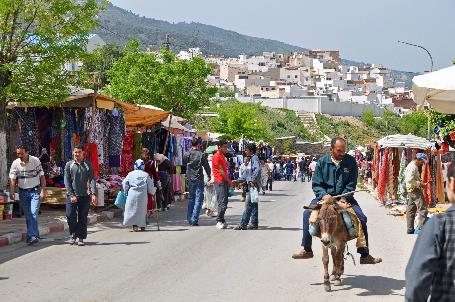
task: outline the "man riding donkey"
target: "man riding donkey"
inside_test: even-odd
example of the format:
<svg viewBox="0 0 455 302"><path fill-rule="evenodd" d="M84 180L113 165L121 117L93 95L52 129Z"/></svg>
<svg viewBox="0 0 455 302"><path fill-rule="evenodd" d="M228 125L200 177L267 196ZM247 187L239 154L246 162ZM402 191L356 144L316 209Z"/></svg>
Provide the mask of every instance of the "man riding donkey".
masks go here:
<svg viewBox="0 0 455 302"><path fill-rule="evenodd" d="M365 237L365 244L358 244L357 252L361 255L360 264L377 264L383 261L381 258L375 258L369 254L368 243L367 218L352 194L347 194L356 190L358 173L358 168L355 159L346 153L346 141L341 138L336 138L331 140L331 152L320 158L313 176L312 185L316 198L311 201L309 209L304 211L303 216L303 232L302 245L303 249L299 252L292 255L292 259L306 259L313 258L312 243L312 237L310 233L310 223L311 209L323 203L336 203L337 208L352 208L361 224L361 231L358 237ZM322 238L322 243L326 246L331 246L334 242L329 242L331 238ZM340 198L332 198L341 194L346 194Z"/></svg>

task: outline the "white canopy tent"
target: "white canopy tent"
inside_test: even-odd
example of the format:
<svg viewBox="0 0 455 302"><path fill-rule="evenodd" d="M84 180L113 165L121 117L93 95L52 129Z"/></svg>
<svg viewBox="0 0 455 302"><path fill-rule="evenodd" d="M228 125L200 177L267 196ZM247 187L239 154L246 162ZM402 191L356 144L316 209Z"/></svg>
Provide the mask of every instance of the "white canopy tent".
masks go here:
<svg viewBox="0 0 455 302"><path fill-rule="evenodd" d="M413 79L413 90L415 102L419 105L424 105L426 100L437 112L449 114L455 114L455 66L453 66L422 75L416 76Z"/></svg>
<svg viewBox="0 0 455 302"><path fill-rule="evenodd" d="M432 143L424 138L418 137L410 134L404 135L396 134L398 135L392 135L384 137L377 141L380 148L384 148L388 147L392 148L396 147L407 148L414 148L421 149L425 150L432 147Z"/></svg>

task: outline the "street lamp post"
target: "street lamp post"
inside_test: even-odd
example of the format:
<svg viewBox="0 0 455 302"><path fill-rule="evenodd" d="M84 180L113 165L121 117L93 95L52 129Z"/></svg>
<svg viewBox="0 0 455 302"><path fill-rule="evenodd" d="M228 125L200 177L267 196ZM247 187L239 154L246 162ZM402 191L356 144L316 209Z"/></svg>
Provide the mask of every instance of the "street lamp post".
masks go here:
<svg viewBox="0 0 455 302"><path fill-rule="evenodd" d="M430 67L429 72L432 72L433 70L433 59L431 54L428 49L420 45L415 44L403 41L398 40L398 43L406 44L407 45L420 48L424 50L428 55L430 60ZM427 139L430 140L430 116L428 113L427 131Z"/></svg>

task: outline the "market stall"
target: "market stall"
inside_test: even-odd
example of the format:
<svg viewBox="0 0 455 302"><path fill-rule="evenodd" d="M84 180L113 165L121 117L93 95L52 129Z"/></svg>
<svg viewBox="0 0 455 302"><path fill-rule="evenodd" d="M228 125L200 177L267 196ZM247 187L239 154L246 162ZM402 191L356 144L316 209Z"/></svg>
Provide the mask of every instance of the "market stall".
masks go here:
<svg viewBox="0 0 455 302"><path fill-rule="evenodd" d="M404 203L404 195L405 191L404 178L404 172L408 163L415 158L415 154L419 152L426 153L430 161L422 167L422 178L424 182L430 182L424 189L424 193L427 204L445 201L442 173L441 155L439 151L432 148L434 144L422 138L412 135L391 135L378 140L374 145L373 172L373 184L378 198L383 204Z"/></svg>
<svg viewBox="0 0 455 302"><path fill-rule="evenodd" d="M121 186L122 177L132 170L135 157L135 150L139 150L142 146L141 133L165 120L168 116L169 112L143 108L96 93L91 90L82 89L73 93L63 101L49 107L35 107L19 103L11 103L8 107L10 117L7 122L8 160L10 164L14 159L14 146L20 143L28 145L30 154L40 158L46 177L48 186L44 203L59 204L64 204L66 197L62 173L66 162L72 159L72 151L74 146L78 144L85 144L86 157L93 165L97 182L99 206L112 201ZM134 135L139 132L139 138L134 145Z"/></svg>

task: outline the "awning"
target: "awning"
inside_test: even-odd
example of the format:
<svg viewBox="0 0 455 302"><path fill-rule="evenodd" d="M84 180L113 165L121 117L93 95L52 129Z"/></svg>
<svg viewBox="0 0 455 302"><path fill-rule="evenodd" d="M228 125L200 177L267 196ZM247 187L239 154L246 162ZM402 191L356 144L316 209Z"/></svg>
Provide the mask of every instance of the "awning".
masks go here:
<svg viewBox="0 0 455 302"><path fill-rule="evenodd" d="M426 100L437 112L449 114L455 114L455 66L451 66L440 70L422 75L416 76L413 79L413 90L415 102L419 105L424 105Z"/></svg>
<svg viewBox="0 0 455 302"><path fill-rule="evenodd" d="M398 135L392 135L384 137L377 141L380 148L391 147L414 148L421 149L425 150L432 147L433 144L424 138L418 137L410 134L404 135L396 134Z"/></svg>

